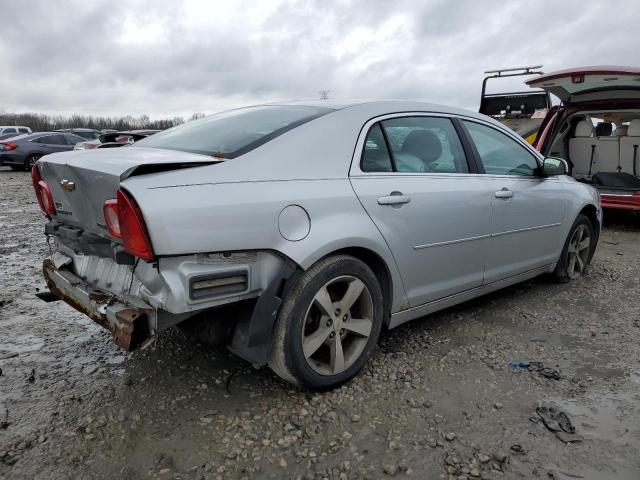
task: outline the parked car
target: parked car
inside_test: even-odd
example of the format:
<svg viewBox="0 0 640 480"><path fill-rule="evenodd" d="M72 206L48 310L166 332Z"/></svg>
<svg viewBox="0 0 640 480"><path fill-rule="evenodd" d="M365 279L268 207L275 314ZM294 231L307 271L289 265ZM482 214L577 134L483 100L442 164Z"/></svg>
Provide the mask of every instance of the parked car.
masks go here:
<svg viewBox="0 0 640 480"><path fill-rule="evenodd" d="M32 133L31 129L29 127L23 126L0 126L0 135L7 134L11 134L16 135L28 133L28 134Z"/></svg>
<svg viewBox="0 0 640 480"><path fill-rule="evenodd" d="M563 158L569 163L571 176L580 181L594 186L600 193L603 207L631 211L640 211L640 153L637 148L640 143L640 68L609 66L596 66L551 72L527 82L530 87L542 89L560 99L562 103L551 108L540 128L534 144L539 151L545 155Z"/></svg>
<svg viewBox="0 0 640 480"><path fill-rule="evenodd" d="M122 149L58 154L41 159L32 172L38 200L48 219L46 230L57 250L44 261L44 275L51 292L111 331L117 344L130 351L146 346L161 331L179 323L205 340L225 339L224 308L235 305L240 311L231 329L229 349L256 365L268 365L285 380L310 389L334 387L352 378L371 356L383 325L392 328L410 320L547 272L562 282L579 278L592 258L600 233L601 209L596 189L565 176L566 164L562 159L544 158L515 133L487 116L453 108L416 102L387 101L352 103L326 102L257 106L221 113L169 129Z"/></svg>
<svg viewBox="0 0 640 480"><path fill-rule="evenodd" d="M72 150L75 144L84 140L83 138L75 135L57 132L39 132L32 134L25 134L0 141L0 165L10 166L14 170L30 170L33 165L43 156L52 153L68 151Z"/></svg>
<svg viewBox="0 0 640 480"><path fill-rule="evenodd" d="M102 132L98 130L85 128L69 128L65 129L59 129L55 131L58 132L70 133L79 136L86 140L95 140L99 138Z"/></svg>
<svg viewBox="0 0 640 480"><path fill-rule="evenodd" d="M22 135L23 134L9 133L4 133L0 134L0 140L3 140L11 138Z"/></svg>
<svg viewBox="0 0 640 480"><path fill-rule="evenodd" d="M120 132L116 131L111 132L100 135L99 139L80 143L75 146L74 150L88 150L98 148L112 148L130 144L154 134L161 130L134 130L132 131L124 131Z"/></svg>

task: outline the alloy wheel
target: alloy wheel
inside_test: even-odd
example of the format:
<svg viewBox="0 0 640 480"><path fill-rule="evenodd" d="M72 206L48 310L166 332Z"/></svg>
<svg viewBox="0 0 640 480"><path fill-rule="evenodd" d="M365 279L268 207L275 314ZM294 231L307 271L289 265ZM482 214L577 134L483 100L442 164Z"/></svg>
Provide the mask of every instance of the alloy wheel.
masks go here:
<svg viewBox="0 0 640 480"><path fill-rule="evenodd" d="M571 279L575 279L581 276L588 262L590 252L591 238L588 226L580 224L575 230L570 240L568 248L568 253L567 276Z"/></svg>
<svg viewBox="0 0 640 480"><path fill-rule="evenodd" d="M302 334L302 343L304 356L309 366L318 373L324 375L336 375L346 370L358 360L365 348L373 328L373 302L371 293L365 284L355 276L346 275L335 278L326 283L314 296L305 316L305 322Z"/></svg>

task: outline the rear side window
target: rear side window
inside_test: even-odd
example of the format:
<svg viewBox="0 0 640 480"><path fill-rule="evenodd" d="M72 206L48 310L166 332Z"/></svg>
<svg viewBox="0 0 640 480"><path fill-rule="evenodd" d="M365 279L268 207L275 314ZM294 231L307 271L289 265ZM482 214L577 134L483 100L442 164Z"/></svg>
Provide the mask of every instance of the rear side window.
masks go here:
<svg viewBox="0 0 640 480"><path fill-rule="evenodd" d="M177 150L226 158L234 158L248 152L294 128L334 110L320 107L271 105L243 108L224 112L186 123L138 141L134 146Z"/></svg>
<svg viewBox="0 0 640 480"><path fill-rule="evenodd" d="M65 140L63 135L47 135L49 136L44 136L37 139L35 141L39 143L51 145L65 145L67 144Z"/></svg>
<svg viewBox="0 0 640 480"><path fill-rule="evenodd" d="M377 123L370 128L366 138L361 161L361 168L363 172L392 172L393 170L391 158L380 124Z"/></svg>
<svg viewBox="0 0 640 480"><path fill-rule="evenodd" d="M5 128L7 129L3 129L2 133L17 133L17 130L14 128Z"/></svg>
<svg viewBox="0 0 640 480"><path fill-rule="evenodd" d="M535 156L515 140L493 128L475 122L463 121L478 152L486 174L500 175L535 176L535 169L539 166Z"/></svg>

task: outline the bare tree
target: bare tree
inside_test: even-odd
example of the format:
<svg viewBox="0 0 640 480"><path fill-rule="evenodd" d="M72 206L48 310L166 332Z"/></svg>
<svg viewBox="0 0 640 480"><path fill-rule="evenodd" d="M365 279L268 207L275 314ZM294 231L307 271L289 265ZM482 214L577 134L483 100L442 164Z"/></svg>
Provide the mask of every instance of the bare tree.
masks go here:
<svg viewBox="0 0 640 480"><path fill-rule="evenodd" d="M118 130L149 129L165 129L185 122L183 117L176 117L168 119L151 120L148 115L141 115L137 118L130 115L119 117L98 117L76 114L67 116L61 115L51 115L36 113L8 113L4 112L0 114L0 125L22 125L30 127L34 132L43 131L50 131L59 128L75 128L82 127L87 128L102 129L106 128Z"/></svg>
<svg viewBox="0 0 640 480"><path fill-rule="evenodd" d="M329 97L330 90L322 90L318 91L321 100L327 100Z"/></svg>

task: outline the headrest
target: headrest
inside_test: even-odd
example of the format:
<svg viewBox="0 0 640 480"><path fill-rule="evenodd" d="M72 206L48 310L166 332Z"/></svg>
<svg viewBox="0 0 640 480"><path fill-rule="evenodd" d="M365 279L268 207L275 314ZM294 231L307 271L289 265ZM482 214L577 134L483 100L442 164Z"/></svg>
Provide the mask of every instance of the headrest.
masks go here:
<svg viewBox="0 0 640 480"><path fill-rule="evenodd" d="M628 127L627 135L630 136L640 136L640 119L635 119L630 122L630 123Z"/></svg>
<svg viewBox="0 0 640 480"><path fill-rule="evenodd" d="M406 138L401 149L402 152L412 154L427 163L431 163L440 158L442 151L442 145L440 140L436 134L428 130L419 129L411 132Z"/></svg>
<svg viewBox="0 0 640 480"><path fill-rule="evenodd" d="M589 120L584 120L579 122L576 126L575 133L575 137L590 137L593 131L593 123Z"/></svg>
<svg viewBox="0 0 640 480"><path fill-rule="evenodd" d="M617 127L614 133L616 137L617 136L619 137L622 136L627 136L628 126L624 125L620 125L622 126Z"/></svg>
<svg viewBox="0 0 640 480"><path fill-rule="evenodd" d="M595 132L596 136L600 137L601 136L610 136L612 132L612 123L608 122L601 122L596 125Z"/></svg>

